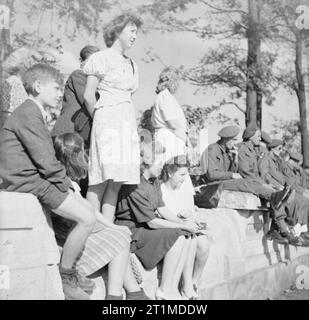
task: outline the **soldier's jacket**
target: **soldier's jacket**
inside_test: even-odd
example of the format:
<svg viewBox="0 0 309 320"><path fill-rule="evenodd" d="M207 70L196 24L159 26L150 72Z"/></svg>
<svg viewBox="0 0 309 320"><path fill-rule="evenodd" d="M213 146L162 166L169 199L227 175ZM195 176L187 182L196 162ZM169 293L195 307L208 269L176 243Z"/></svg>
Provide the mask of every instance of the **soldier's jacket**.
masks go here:
<svg viewBox="0 0 309 320"><path fill-rule="evenodd" d="M304 188L302 186L302 179L301 174L297 168L293 167L290 163L286 161L282 161L281 166L281 170L283 175L284 175L286 183L295 189L300 192L304 192Z"/></svg>
<svg viewBox="0 0 309 320"><path fill-rule="evenodd" d="M298 167L294 167L295 172L296 176L296 178L300 186L306 189L309 189L309 178L307 174L304 169L300 166L296 166Z"/></svg>
<svg viewBox="0 0 309 320"><path fill-rule="evenodd" d="M227 151L226 147L222 145L217 142L208 146L208 147L203 153L201 159L201 166L203 170L206 174L206 178L211 182L215 181L226 180L232 179L233 172L237 172L237 165L230 154Z"/></svg>
<svg viewBox="0 0 309 320"><path fill-rule="evenodd" d="M287 182L285 177L282 172L282 160L271 152L269 154L269 174L273 180L274 180L279 184L282 186Z"/></svg>
<svg viewBox="0 0 309 320"><path fill-rule="evenodd" d="M259 172L258 155L256 150L253 145L251 141L245 141L239 145L238 152L238 171L244 179L245 178L257 179L261 180Z"/></svg>
<svg viewBox="0 0 309 320"><path fill-rule="evenodd" d="M261 147L256 147L255 149L258 155L258 164L259 174L265 183L270 184L279 189L283 186L275 179L274 178L271 173L271 163L270 154L268 150L264 147L260 146Z"/></svg>

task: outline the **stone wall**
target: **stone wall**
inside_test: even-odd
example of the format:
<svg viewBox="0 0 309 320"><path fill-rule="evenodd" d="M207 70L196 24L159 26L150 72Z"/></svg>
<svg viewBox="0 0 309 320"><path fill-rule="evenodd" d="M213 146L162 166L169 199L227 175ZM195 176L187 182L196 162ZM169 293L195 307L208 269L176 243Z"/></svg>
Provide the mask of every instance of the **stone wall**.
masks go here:
<svg viewBox="0 0 309 320"><path fill-rule="evenodd" d="M246 193L226 192L222 196L218 206L226 206L215 209L200 209L199 213L202 221L207 222L209 236L212 241L209 257L199 284L199 293L200 299L266 299L289 287L294 283L297 276L295 268L302 264L309 266L309 248L304 248L279 245L272 241L266 240L265 235L268 229L269 222L268 213L260 208L259 199ZM0 285L0 299L63 299L62 287L57 265L60 259L59 249L56 244L49 217L42 209L38 201L33 195L16 193L0 192L0 266L8 266L9 270L10 284L8 288ZM145 271L136 257L132 254L132 261L137 277L147 294L154 299L160 278L161 270L157 268L151 271ZM91 298L100 300L105 298L105 286L101 278L96 278L97 287ZM107 274L106 269L103 275L106 281ZM0 282L4 282L0 271Z"/></svg>

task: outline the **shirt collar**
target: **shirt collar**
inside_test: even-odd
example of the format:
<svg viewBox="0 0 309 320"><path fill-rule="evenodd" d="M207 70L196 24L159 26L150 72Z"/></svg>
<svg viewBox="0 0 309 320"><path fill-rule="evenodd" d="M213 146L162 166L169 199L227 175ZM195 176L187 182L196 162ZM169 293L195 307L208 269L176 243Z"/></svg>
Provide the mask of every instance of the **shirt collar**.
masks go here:
<svg viewBox="0 0 309 320"><path fill-rule="evenodd" d="M157 179L156 177L152 177L148 179L145 178L143 174L141 177L142 181L148 183L148 184L152 184L152 186Z"/></svg>
<svg viewBox="0 0 309 320"><path fill-rule="evenodd" d="M246 143L247 146L250 151L254 151L254 145L253 144L249 139Z"/></svg>
<svg viewBox="0 0 309 320"><path fill-rule="evenodd" d="M227 151L226 146L218 142L221 140L218 140L217 143L219 147L223 152L223 153L227 153Z"/></svg>
<svg viewBox="0 0 309 320"><path fill-rule="evenodd" d="M45 124L47 124L48 115L41 103L39 102L35 99L31 97L28 98L33 101L39 108L42 114Z"/></svg>

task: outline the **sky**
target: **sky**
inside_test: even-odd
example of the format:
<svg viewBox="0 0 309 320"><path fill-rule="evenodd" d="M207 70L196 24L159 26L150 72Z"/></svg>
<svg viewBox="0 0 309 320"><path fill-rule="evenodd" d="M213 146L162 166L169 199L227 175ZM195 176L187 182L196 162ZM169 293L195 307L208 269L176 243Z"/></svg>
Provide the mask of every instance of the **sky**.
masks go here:
<svg viewBox="0 0 309 320"><path fill-rule="evenodd" d="M166 65L178 66L183 65L187 67L194 66L208 49L211 47L212 43L195 37L191 34L182 33L168 33L162 34L157 31L151 31L146 33L140 33L135 45L126 53L130 56L137 62L139 69L139 88L133 97L133 100L138 116L140 112L150 107L153 103L155 99L155 89L159 74L164 66L162 62ZM102 37L94 39L81 31L73 42L67 38L62 30L56 27L59 21L55 21L52 27L50 17L45 15L39 30L40 37L48 37L52 28L56 35L61 35L64 52L61 58L61 63L63 71L68 74L79 66L78 59L79 52L82 47L88 44L95 44L104 49L105 47ZM284 120L298 119L298 109L296 97L281 89L277 95L273 106L271 107L264 104L263 111L262 129L269 132L273 129L274 117ZM197 88L187 83L181 83L179 90L175 95L180 104L189 104L193 106L210 106L219 101L229 93L225 90L218 90L210 89L205 93L196 93ZM16 19L17 23L12 25L11 34L33 29L37 28L38 20L34 19L28 21L23 13L26 8L27 1L23 0L16 0L19 2ZM215 113L211 118L206 120L206 128L208 131L208 143L216 142L217 138L217 133L222 126L214 120ZM238 118L242 130L244 127L244 115L232 105L222 107L221 112L232 118ZM160 57L161 61L157 59L150 62L147 53L149 49ZM134 7L139 4L145 2L140 0L128 0L129 6ZM104 17L109 20L113 17L113 13L109 13Z"/></svg>

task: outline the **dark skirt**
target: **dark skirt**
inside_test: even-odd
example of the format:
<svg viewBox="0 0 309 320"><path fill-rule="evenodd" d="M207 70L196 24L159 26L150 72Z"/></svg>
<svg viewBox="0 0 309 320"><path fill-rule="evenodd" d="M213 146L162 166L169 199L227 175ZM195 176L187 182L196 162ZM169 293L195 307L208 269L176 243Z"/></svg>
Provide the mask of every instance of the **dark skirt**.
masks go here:
<svg viewBox="0 0 309 320"><path fill-rule="evenodd" d="M137 256L146 270L150 270L156 267L170 249L175 243L180 236L190 237L191 233L187 231L180 229L149 229L142 227L134 230L132 234L131 251L133 253Z"/></svg>

